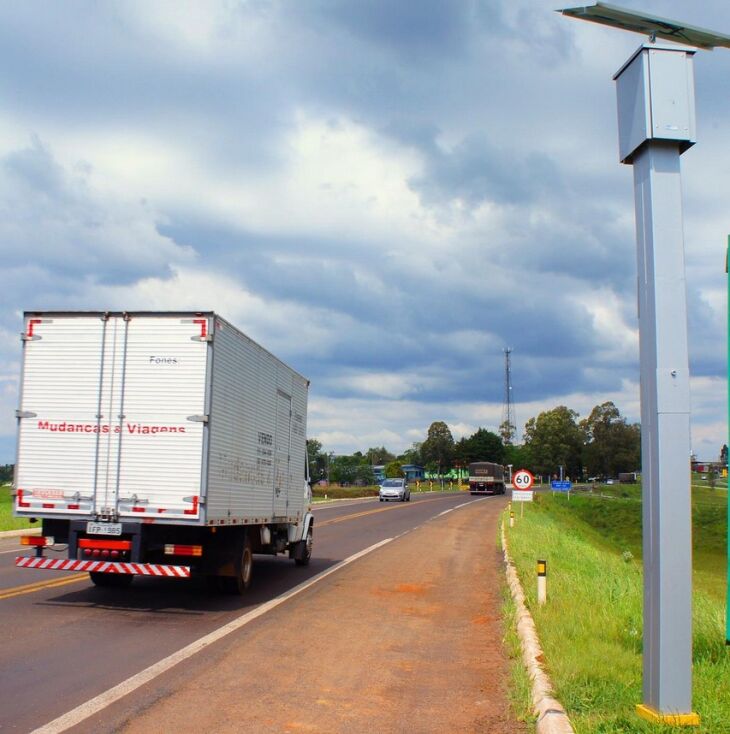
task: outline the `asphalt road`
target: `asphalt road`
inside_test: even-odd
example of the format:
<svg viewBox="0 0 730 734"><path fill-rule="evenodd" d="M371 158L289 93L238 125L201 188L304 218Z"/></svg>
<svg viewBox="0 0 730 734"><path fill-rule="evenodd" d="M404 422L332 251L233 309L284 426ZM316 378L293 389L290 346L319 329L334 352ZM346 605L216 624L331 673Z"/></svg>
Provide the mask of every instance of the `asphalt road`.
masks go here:
<svg viewBox="0 0 730 734"><path fill-rule="evenodd" d="M103 589L92 586L86 575L18 569L13 565L19 547L16 539L0 540L0 616L2 633L0 651L0 688L4 702L0 708L0 732L31 732L189 644L324 571L352 555L379 542L406 533L450 508L479 499L459 492L413 495L411 503L380 503L376 500L358 500L315 506L315 547L311 565L302 569L286 558L255 557L254 583L246 597L209 596L200 581L137 578L128 589ZM197 656L214 656L226 647L225 638ZM325 588L336 583L338 571L316 585ZM104 720L103 712L96 716L97 725ZM76 731L92 731L80 723ZM154 681L144 689L149 697ZM500 497L484 500L502 504Z"/></svg>

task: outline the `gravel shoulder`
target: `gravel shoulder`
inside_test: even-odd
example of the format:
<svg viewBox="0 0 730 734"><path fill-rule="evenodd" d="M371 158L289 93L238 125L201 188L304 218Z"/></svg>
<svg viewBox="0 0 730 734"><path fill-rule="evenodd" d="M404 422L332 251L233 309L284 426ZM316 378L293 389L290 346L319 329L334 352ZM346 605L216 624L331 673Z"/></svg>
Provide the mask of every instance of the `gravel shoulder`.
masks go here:
<svg viewBox="0 0 730 734"><path fill-rule="evenodd" d="M503 566L496 540L498 512L505 502L497 498L466 506L431 521L352 564L244 629L213 660L193 662L181 685L164 692L152 705L135 713L120 730L130 734L154 731L277 732L487 732L491 734L527 732L526 726L515 719L507 700L509 669L502 643L503 629L500 615Z"/></svg>

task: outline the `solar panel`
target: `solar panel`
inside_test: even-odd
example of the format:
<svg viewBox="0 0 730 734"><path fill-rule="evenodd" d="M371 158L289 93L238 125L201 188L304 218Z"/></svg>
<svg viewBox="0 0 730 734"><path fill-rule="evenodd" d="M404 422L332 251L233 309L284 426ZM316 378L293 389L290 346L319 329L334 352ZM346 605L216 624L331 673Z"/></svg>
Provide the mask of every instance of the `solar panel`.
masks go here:
<svg viewBox="0 0 730 734"><path fill-rule="evenodd" d="M568 16L668 40L710 50L718 46L730 48L730 36L680 22L627 9L601 2L590 5L561 9L556 11Z"/></svg>

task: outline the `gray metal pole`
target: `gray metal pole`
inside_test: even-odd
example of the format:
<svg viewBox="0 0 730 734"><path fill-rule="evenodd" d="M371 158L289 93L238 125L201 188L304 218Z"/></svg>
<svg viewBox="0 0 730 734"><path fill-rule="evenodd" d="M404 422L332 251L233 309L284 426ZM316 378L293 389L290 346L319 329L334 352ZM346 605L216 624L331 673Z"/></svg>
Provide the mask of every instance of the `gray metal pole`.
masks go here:
<svg viewBox="0 0 730 734"><path fill-rule="evenodd" d="M692 652L690 452L690 407L685 274L679 144L670 141L650 140L633 157L637 237L641 386L644 599L643 690L644 703L659 713L683 713L692 711Z"/></svg>

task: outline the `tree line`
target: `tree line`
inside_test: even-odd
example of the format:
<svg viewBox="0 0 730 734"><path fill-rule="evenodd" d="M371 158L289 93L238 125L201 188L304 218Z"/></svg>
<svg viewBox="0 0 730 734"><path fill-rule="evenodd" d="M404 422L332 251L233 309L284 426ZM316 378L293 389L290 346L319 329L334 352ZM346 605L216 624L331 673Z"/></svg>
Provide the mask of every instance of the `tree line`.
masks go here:
<svg viewBox="0 0 730 734"><path fill-rule="evenodd" d="M415 443L403 453L396 455L383 446L370 448L365 453L358 451L351 455L335 455L324 451L321 442L312 438L308 443L310 473L314 482L324 479L341 484L370 484L374 482L373 466L385 465L385 476L401 476L401 466L408 463L422 466L429 472L441 476L456 468L465 468L473 461L489 461L518 468L527 468L539 475L555 475L563 468L563 475L575 478L596 476L614 477L621 473L639 470L641 458L640 424L627 422L613 402L608 401L594 407L589 416L581 420L577 412L565 406L559 406L529 419L525 425L522 445L512 444L509 436L501 435L480 427L472 435L456 441L446 423L438 420L432 423L423 442Z"/></svg>

